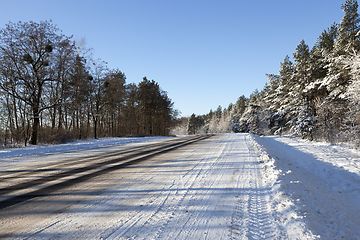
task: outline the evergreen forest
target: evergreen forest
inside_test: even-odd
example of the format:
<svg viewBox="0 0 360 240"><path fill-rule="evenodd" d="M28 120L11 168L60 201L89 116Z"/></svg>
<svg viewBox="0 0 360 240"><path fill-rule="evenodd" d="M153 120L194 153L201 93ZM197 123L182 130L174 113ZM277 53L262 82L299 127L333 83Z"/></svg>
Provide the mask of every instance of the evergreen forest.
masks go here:
<svg viewBox="0 0 360 240"><path fill-rule="evenodd" d="M310 48L303 39L295 48L292 57L286 56L280 66L278 74L267 74L268 81L262 90L256 90L248 97L240 96L234 104L231 104L223 110L220 105L215 111L210 110L208 114L198 116L194 114L188 118L180 121L176 131L190 134L203 133L236 132L248 132L260 135L289 135L301 137L305 139L332 142L347 142L358 148L360 147L360 32L360 20L358 12L358 2L354 0L347 0L341 5L344 15L339 23L334 23L322 32L317 39L315 44Z"/></svg>
<svg viewBox="0 0 360 240"><path fill-rule="evenodd" d="M44 21L39 23L31 22L8 23L5 28L0 30L0 146L12 146L43 143L60 143L78 139L96 138L103 137L168 135L172 121L176 113L173 108L173 102L154 80L150 80L145 77L139 84L127 84L125 74L118 69L109 69L106 62L99 59L93 59L82 42L78 43L70 37L66 36L50 21Z"/></svg>

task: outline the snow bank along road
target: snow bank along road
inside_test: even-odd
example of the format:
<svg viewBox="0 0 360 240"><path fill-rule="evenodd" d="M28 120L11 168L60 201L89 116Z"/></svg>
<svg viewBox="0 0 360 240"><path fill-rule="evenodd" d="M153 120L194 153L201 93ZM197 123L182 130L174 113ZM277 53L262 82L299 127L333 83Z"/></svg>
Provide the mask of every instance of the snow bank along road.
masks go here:
<svg viewBox="0 0 360 240"><path fill-rule="evenodd" d="M226 134L203 139L162 154L156 154L143 149L148 155L144 161L138 161L140 154L123 161L133 161L124 167L118 167L114 153L118 151L129 151L127 156L134 153L119 146L115 147L36 157L29 157L14 161L10 159L0 160L0 200L5 203L0 211L0 238L9 239L70 239L74 238L87 239L319 239L359 239L360 234L359 229L360 223L359 156L358 152L347 152L343 149L324 145L316 145L295 139L276 137L258 137L248 134ZM21 198L15 206L8 202ZM99 154L106 156L105 160L95 157ZM88 168L90 162L98 167ZM161 148L158 144L152 148Z"/></svg>

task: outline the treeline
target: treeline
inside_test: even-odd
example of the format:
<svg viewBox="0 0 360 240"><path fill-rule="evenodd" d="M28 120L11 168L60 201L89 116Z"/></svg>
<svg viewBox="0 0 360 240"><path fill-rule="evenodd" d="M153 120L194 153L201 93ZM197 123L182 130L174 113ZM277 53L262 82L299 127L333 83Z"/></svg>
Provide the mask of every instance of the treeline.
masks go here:
<svg viewBox="0 0 360 240"><path fill-rule="evenodd" d="M154 80L148 80L145 76L139 84L127 84L125 74L117 69L108 69L105 62L87 57L86 51L70 37L63 35L59 29L49 21L39 22L28 22L8 23L5 28L0 30L0 145L12 145L23 143L37 144L39 141L47 143L64 142L74 139L81 139L114 136L131 136L168 135L175 112L172 101Z"/></svg>
<svg viewBox="0 0 360 240"><path fill-rule="evenodd" d="M189 133L213 131L218 132L251 132L259 135L288 134L299 136L303 138L334 142L346 142L353 143L356 147L360 147L360 28L360 20L358 12L358 4L356 0L347 0L341 6L344 16L339 24L335 23L321 33L313 47L311 49L303 39L296 48L291 59L288 55L280 65L279 74L267 74L269 81L261 91L255 90L248 98L241 96L236 102L214 116L212 112L202 116L194 116L189 119L187 128Z"/></svg>

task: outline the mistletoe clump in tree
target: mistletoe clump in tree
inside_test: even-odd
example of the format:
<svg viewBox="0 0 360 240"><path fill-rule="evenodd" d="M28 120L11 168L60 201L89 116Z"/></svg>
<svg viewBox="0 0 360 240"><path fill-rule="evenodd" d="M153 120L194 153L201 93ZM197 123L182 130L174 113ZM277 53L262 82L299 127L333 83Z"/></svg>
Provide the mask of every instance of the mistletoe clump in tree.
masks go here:
<svg viewBox="0 0 360 240"><path fill-rule="evenodd" d="M30 144L37 144L38 139L39 119L41 112L58 105L63 97L61 94L51 97L47 95L51 86L64 84L64 77L68 68L69 60L74 52L75 44L70 38L63 35L55 25L48 21L38 23L30 21L29 22L8 23L5 28L0 30L0 88L7 94L13 98L21 102L30 109L30 116L32 120L31 140Z"/></svg>

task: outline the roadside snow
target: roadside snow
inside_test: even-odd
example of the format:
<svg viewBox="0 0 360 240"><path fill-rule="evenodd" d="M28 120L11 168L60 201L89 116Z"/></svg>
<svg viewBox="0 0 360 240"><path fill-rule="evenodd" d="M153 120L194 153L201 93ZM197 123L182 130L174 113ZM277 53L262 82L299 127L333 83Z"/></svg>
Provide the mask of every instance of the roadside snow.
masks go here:
<svg viewBox="0 0 360 240"><path fill-rule="evenodd" d="M61 171L60 165L70 162L77 161L76 159L88 158L96 155L100 155L119 150L128 147L170 140L170 137L139 137L137 138L103 138L97 139L81 140L65 144L31 146L20 148L10 148L0 150L0 187L2 187L13 184L19 181L23 181L23 177L16 177L19 172L28 172L37 169L51 169L56 167L58 171L51 171L43 172L42 177ZM10 177L13 179L5 181L2 179L8 179Z"/></svg>
<svg viewBox="0 0 360 240"><path fill-rule="evenodd" d="M273 208L275 213L288 230L289 236L293 225L306 224L307 228L319 238L326 239L360 239L360 196L360 152L342 147L324 143L309 142L301 139L285 137L262 137L252 136L261 156L264 172L264 181L272 188L273 198Z"/></svg>
<svg viewBox="0 0 360 240"><path fill-rule="evenodd" d="M3 159L23 157L38 155L42 155L54 153L59 153L75 151L80 150L85 150L113 146L128 144L133 143L147 143L164 140L170 139L170 137L141 137L143 138L135 137L131 137L129 138L103 138L97 139L79 140L71 142L65 144L47 145L32 145L27 147L17 148L10 148L0 149L0 162L2 158Z"/></svg>

